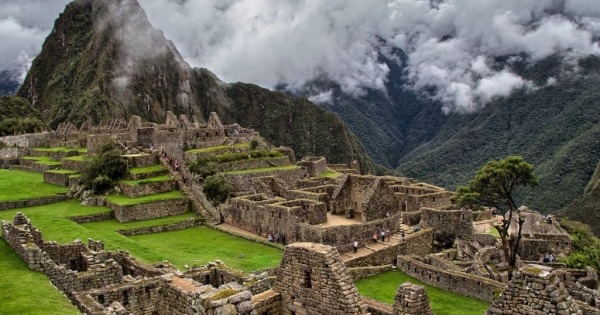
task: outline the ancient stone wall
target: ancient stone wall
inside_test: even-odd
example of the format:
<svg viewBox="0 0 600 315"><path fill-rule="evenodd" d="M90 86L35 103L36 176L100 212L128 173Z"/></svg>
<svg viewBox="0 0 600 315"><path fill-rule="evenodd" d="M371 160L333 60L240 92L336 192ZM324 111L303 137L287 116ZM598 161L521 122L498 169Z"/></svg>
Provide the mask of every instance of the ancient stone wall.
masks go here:
<svg viewBox="0 0 600 315"><path fill-rule="evenodd" d="M74 170L80 172L84 171L87 166L90 163L84 160L77 160L66 158L68 159L62 159L61 162L62 165L61 168L64 169Z"/></svg>
<svg viewBox="0 0 600 315"><path fill-rule="evenodd" d="M420 223L421 219L421 211L413 211L409 212L402 212L402 222L407 225L414 226L412 225L417 225Z"/></svg>
<svg viewBox="0 0 600 315"><path fill-rule="evenodd" d="M101 213L88 215L78 216L69 217L71 220L79 224L87 223L98 222L109 220L114 218L114 211L110 211L110 212Z"/></svg>
<svg viewBox="0 0 600 315"><path fill-rule="evenodd" d="M311 243L296 243L286 246L275 285L275 290L282 295L282 315L297 314L366 314L367 310L355 286L353 281L335 248L330 246Z"/></svg>
<svg viewBox="0 0 600 315"><path fill-rule="evenodd" d="M253 295L252 300L256 313L260 315L267 315L272 314L274 315L281 314L282 310L282 303L281 294L271 290L265 292L258 294Z"/></svg>
<svg viewBox="0 0 600 315"><path fill-rule="evenodd" d="M195 218L189 218L184 221L174 223L170 224L146 227L142 228L125 230L117 230L118 233L127 236L131 236L147 234L164 232L169 231L181 230L189 228L195 226L199 226L202 224L202 220Z"/></svg>
<svg viewBox="0 0 600 315"><path fill-rule="evenodd" d="M498 292L504 289L504 284L499 282L458 271L442 269L428 264L419 260L417 256L410 255L398 256L398 268L407 274L433 286L449 291L490 302L494 299Z"/></svg>
<svg viewBox="0 0 600 315"><path fill-rule="evenodd" d="M43 181L46 183L53 184L55 185L68 187L69 185L69 177L73 174L67 173L63 173L48 171L49 172L44 172L43 177Z"/></svg>
<svg viewBox="0 0 600 315"><path fill-rule="evenodd" d="M136 167L145 167L152 166L158 164L158 155L152 154L131 154L129 155L124 155L122 156L127 162L129 168Z"/></svg>
<svg viewBox="0 0 600 315"><path fill-rule="evenodd" d="M177 189L178 185L176 180L171 179L171 180L158 181L156 182L141 183L133 185L124 183L119 184L122 194L130 198L135 198L153 194L157 194L171 191Z"/></svg>
<svg viewBox="0 0 600 315"><path fill-rule="evenodd" d="M37 198L33 198L25 200L11 201L6 201L0 202L0 211L10 209L30 207L34 207L34 206L50 204L66 200L69 199L63 195L56 195L58 196L41 197Z"/></svg>
<svg viewBox="0 0 600 315"><path fill-rule="evenodd" d="M31 148L36 147L41 147L46 145L47 140L54 136L54 132L42 132L44 133L26 134L22 135L8 136L0 137L0 143L5 147Z"/></svg>
<svg viewBox="0 0 600 315"><path fill-rule="evenodd" d="M107 286L99 290L93 290L79 293L74 295L75 303L81 311L88 314L96 312L100 314L104 314L105 308L114 303L117 302L127 309L128 312L134 314L146 314L150 315L157 312L157 306L160 295L161 281L156 279L137 279L131 282L123 283Z"/></svg>
<svg viewBox="0 0 600 315"><path fill-rule="evenodd" d="M302 160L297 163L299 165L305 167L309 175L309 176L314 177L318 176L320 173L324 172L327 168L326 162L326 158L324 157L304 157Z"/></svg>
<svg viewBox="0 0 600 315"><path fill-rule="evenodd" d="M553 254L557 256L566 256L571 251L572 243L568 235L539 235L540 238L532 238L522 237L519 249L519 256L525 260L538 260L546 254Z"/></svg>
<svg viewBox="0 0 600 315"><path fill-rule="evenodd" d="M120 222L124 222L140 220L144 220L175 215L182 214L189 210L189 200L185 198L174 199L133 205L118 205L113 203L109 203L110 208L114 211L116 219Z"/></svg>
<svg viewBox="0 0 600 315"><path fill-rule="evenodd" d="M433 228L436 233L440 233L453 238L459 237L463 235L469 235L473 234L473 227L472 210L438 210L427 208L422 208L420 217L421 221L419 225Z"/></svg>
<svg viewBox="0 0 600 315"><path fill-rule="evenodd" d="M286 157L276 157L244 160L214 164L212 165L217 172L222 172L242 170L249 169L261 168L278 167L283 166L290 165L289 157L285 156Z"/></svg>
<svg viewBox="0 0 600 315"><path fill-rule="evenodd" d="M284 182L288 185L291 186L297 181L302 178L305 172L304 168L296 168L298 169L278 170L271 170L259 172L254 172L238 174L232 174L224 173L223 175L234 187L235 191L247 191L249 187L254 187L253 182L256 177L261 176L275 176Z"/></svg>
<svg viewBox="0 0 600 315"><path fill-rule="evenodd" d="M395 299L394 308L395 314L402 315L433 315L433 314L425 287L410 283L411 282L405 282L398 287Z"/></svg>
<svg viewBox="0 0 600 315"><path fill-rule="evenodd" d="M407 211L416 211L424 207L429 208L438 208L446 206L451 204L450 197L452 196L452 192L444 191L439 192L431 193L423 195L409 195L406 202L407 206Z"/></svg>
<svg viewBox="0 0 600 315"><path fill-rule="evenodd" d="M529 314L533 315L552 314L581 314L578 306L568 292L561 280L561 277L553 273L549 274L545 272L538 273L536 268L535 272L526 271L513 273L513 278L504 291L492 304L485 314L490 315L499 314Z"/></svg>
<svg viewBox="0 0 600 315"><path fill-rule="evenodd" d="M394 269L394 265L388 264L390 265L376 266L356 267L352 268L348 268L348 271L352 277L354 281L355 281L367 278L386 272L390 271Z"/></svg>

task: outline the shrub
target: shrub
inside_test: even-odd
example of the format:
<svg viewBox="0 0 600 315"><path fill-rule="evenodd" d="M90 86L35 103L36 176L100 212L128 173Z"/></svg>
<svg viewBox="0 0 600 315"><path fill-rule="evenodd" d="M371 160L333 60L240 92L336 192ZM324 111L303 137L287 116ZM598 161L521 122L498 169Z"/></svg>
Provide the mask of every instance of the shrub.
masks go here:
<svg viewBox="0 0 600 315"><path fill-rule="evenodd" d="M101 145L96 156L91 159L90 162L86 168L82 173L81 179L85 188L90 189L95 193L99 193L111 188L115 183L118 180L124 177L127 172L127 163L121 156L121 154L113 141L107 141Z"/></svg>
<svg viewBox="0 0 600 315"><path fill-rule="evenodd" d="M575 268L583 268L586 266L590 266L600 272L600 240L594 236L589 226L580 222L564 218L560 219L561 226L571 235L573 246L573 251L566 257L558 259L568 265L568 267Z"/></svg>
<svg viewBox="0 0 600 315"><path fill-rule="evenodd" d="M202 189L208 199L215 205L225 202L234 189L232 185L222 176L208 176L205 180Z"/></svg>

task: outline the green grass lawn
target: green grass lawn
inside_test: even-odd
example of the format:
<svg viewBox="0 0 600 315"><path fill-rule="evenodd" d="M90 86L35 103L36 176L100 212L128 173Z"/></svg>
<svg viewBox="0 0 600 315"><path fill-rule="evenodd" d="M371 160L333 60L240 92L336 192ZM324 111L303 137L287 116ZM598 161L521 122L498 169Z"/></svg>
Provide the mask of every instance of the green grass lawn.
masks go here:
<svg viewBox="0 0 600 315"><path fill-rule="evenodd" d="M75 170L63 169L59 169L61 170L51 170L45 171L49 173L64 174L78 174L79 172Z"/></svg>
<svg viewBox="0 0 600 315"><path fill-rule="evenodd" d="M317 175L319 176L316 176L320 178L323 177L335 178L341 175L342 174L334 170L328 169Z"/></svg>
<svg viewBox="0 0 600 315"><path fill-rule="evenodd" d="M129 169L129 172L133 174L150 173L159 172L165 170L165 169L163 166L159 165L152 165L154 166L142 167L137 167Z"/></svg>
<svg viewBox="0 0 600 315"><path fill-rule="evenodd" d="M22 200L40 197L46 197L64 193L68 190L68 188L45 183L43 181L43 174L38 173L14 170L0 169L0 201L11 201Z"/></svg>
<svg viewBox="0 0 600 315"><path fill-rule="evenodd" d="M233 268L250 271L278 266L283 251L271 247L256 243L205 227L192 228L184 230L139 236L127 237L117 233L119 229L132 229L174 223L195 217L194 213L190 212L180 215L141 221L121 223L114 219L95 223L77 224L67 217L107 212L111 210L107 208L82 206L77 199L48 205L26 208L0 211L0 220L12 221L17 212L23 212L42 233L45 240L52 240L62 243L71 242L76 239L86 240L90 238L104 241L106 249L113 250L126 250L139 259L149 263L168 260L182 268L186 264L203 264L216 259L220 259ZM244 254L245 258L239 258L240 254ZM0 261L4 258L0 256Z"/></svg>
<svg viewBox="0 0 600 315"><path fill-rule="evenodd" d="M200 265L218 259L224 262L230 267L248 272L278 266L283 253L278 249L242 239L210 228L202 226L183 230L135 236L130 237L140 245L152 247L160 251L164 256L169 257L171 262L180 267L186 263Z"/></svg>
<svg viewBox="0 0 600 315"><path fill-rule="evenodd" d="M285 166L277 167L261 168L249 169L233 171L223 172L219 174L230 174L235 175L242 174L255 173L273 171L288 170L299 169L300 167L296 165L287 165Z"/></svg>
<svg viewBox="0 0 600 315"><path fill-rule="evenodd" d="M368 278L357 281L356 285L361 295L393 305L396 292L399 285L407 281L426 287L428 295L434 315L480 315L488 309L489 303L450 292L431 286L411 277L400 271L390 271Z"/></svg>
<svg viewBox="0 0 600 315"><path fill-rule="evenodd" d="M169 192L158 194L149 195L141 197L135 198L130 198L126 196L122 195L111 195L106 197L107 201L109 201L118 205L124 206L125 205L132 205L148 203L150 202L168 200L182 198L184 197L179 190L175 190Z"/></svg>
<svg viewBox="0 0 600 315"><path fill-rule="evenodd" d="M160 176L154 177L138 180L122 180L118 182L121 183L129 185L137 185L154 182L158 182L172 180L172 178L168 175L164 175Z"/></svg>
<svg viewBox="0 0 600 315"><path fill-rule="evenodd" d="M21 259L4 241L0 240L0 270L2 270L2 275L0 278L0 298L1 302L0 313L5 314L18 314L25 315L29 314L33 315L38 314L60 315L79 314L77 308L69 302L67 298L58 290L54 288L47 278L43 273L31 271Z"/></svg>
<svg viewBox="0 0 600 315"><path fill-rule="evenodd" d="M32 160L36 161L33 163L36 163L48 165L61 165L61 163L62 162L53 160L48 156L23 156L22 158L26 160Z"/></svg>

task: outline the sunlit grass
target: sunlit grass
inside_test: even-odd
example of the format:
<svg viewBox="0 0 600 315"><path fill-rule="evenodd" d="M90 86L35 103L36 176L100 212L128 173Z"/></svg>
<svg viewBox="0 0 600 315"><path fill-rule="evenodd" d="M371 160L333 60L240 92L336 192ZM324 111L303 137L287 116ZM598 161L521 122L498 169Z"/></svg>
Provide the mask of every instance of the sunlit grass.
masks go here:
<svg viewBox="0 0 600 315"><path fill-rule="evenodd" d="M43 174L39 173L14 170L0 169L0 201L9 201L24 200L34 198L52 196L65 193L68 189L65 187L49 184L43 182Z"/></svg>

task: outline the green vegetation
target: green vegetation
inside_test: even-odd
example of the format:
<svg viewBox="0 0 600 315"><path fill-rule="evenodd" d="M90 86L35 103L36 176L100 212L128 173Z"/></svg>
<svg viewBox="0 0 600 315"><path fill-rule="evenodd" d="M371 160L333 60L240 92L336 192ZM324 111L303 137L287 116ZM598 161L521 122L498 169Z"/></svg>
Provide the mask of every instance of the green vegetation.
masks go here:
<svg viewBox="0 0 600 315"><path fill-rule="evenodd" d="M518 207L514 200L514 196L521 187L538 186L538 180L533 170L533 166L525 161L519 156L509 156L499 161L493 160L485 164L476 174L474 179L470 181L468 187L460 187L452 197L453 201L464 207L477 207L481 205L497 207L507 219L502 221L501 225L495 226L501 239L503 253L508 263L508 279L510 280L517 262L517 255L522 234L521 228L524 222L517 211ZM510 233L510 227L513 222L513 216L516 216L518 227L516 235Z"/></svg>
<svg viewBox="0 0 600 315"><path fill-rule="evenodd" d="M160 165L152 165L154 166L142 167L129 168L129 173L133 174L152 173L159 172L167 169Z"/></svg>
<svg viewBox="0 0 600 315"><path fill-rule="evenodd" d="M62 162L53 160L48 156L24 156L20 158L22 158L26 160L31 160L35 161L34 163L42 164L47 165L61 165L61 163Z"/></svg>
<svg viewBox="0 0 600 315"><path fill-rule="evenodd" d="M78 224L67 218L73 216L88 215L97 213L110 212L109 208L81 206L78 200L72 200L53 204L27 208L6 210L0 212L0 220L12 220L17 212L23 212L38 229L42 231L45 240L54 240L60 243L71 242L76 239L84 240L91 238L104 241L106 248L110 250L126 250L136 257L148 263L152 263L164 260L169 260L180 268L187 264L204 264L209 261L219 259L232 267L248 271L273 267L278 264L282 254L280 250L232 236L206 227L194 228L178 231L130 237L123 236L115 231L175 223L196 216L190 212L180 215L141 221L123 223L113 220L92 223ZM4 259L0 255L0 262ZM240 258L241 253L244 258Z"/></svg>
<svg viewBox="0 0 600 315"><path fill-rule="evenodd" d="M39 111L31 105L27 99L19 97L7 96L0 96L0 136L37 132L48 129L46 125L41 119L41 115Z"/></svg>
<svg viewBox="0 0 600 315"><path fill-rule="evenodd" d="M153 177L140 180L122 180L118 182L121 183L129 185L140 185L149 183L165 181L172 180L172 178L168 175L163 175L161 176Z"/></svg>
<svg viewBox="0 0 600 315"><path fill-rule="evenodd" d="M230 195L234 190L234 187L223 177L221 176L208 176L204 181L202 188L203 191L206 195L207 199L211 201L215 205L220 203L224 203Z"/></svg>
<svg viewBox="0 0 600 315"><path fill-rule="evenodd" d="M79 313L76 307L70 303L66 297L51 284L43 273L31 271L16 253L5 242L0 240L0 270L2 270L2 277L0 277L0 290L2 298L2 308L1 312L4 314L20 314L24 315L45 314L71 314L75 315Z"/></svg>
<svg viewBox="0 0 600 315"><path fill-rule="evenodd" d="M278 266L283 251L257 243L241 239L234 236L205 227L197 227L184 230L135 236L130 238L143 246L152 247L180 267L186 263L193 265L202 265L210 261L218 259L223 261L230 267L248 272Z"/></svg>
<svg viewBox="0 0 600 315"><path fill-rule="evenodd" d="M450 292L431 286L411 277L400 271L390 271L369 278L360 280L355 283L361 295L363 295L393 305L395 294L399 285L407 281L420 285L425 286L429 297L434 315L479 315L486 311L489 306L489 303Z"/></svg>
<svg viewBox="0 0 600 315"><path fill-rule="evenodd" d="M90 162L82 172L81 183L88 189L90 189L96 193L102 192L114 187L116 181L117 181L125 176L127 172L127 163L116 146L115 141L107 141L102 144L98 150L97 155L91 158Z"/></svg>
<svg viewBox="0 0 600 315"><path fill-rule="evenodd" d="M324 177L335 178L341 175L342 174L334 170L328 169L318 174L317 178L318 177Z"/></svg>
<svg viewBox="0 0 600 315"><path fill-rule="evenodd" d="M566 218L560 219L560 224L571 236L573 243L573 251L566 257L558 259L567 264L568 267L575 268L583 268L587 266L594 268L597 272L600 271L600 239L594 236L589 225L579 222L570 220Z"/></svg>
<svg viewBox="0 0 600 315"><path fill-rule="evenodd" d="M24 200L33 198L53 196L59 194L65 194L68 188L45 183L43 181L43 175L39 173L20 171L14 170L0 169L0 201L9 201Z"/></svg>
<svg viewBox="0 0 600 315"><path fill-rule="evenodd" d="M45 171L49 173L64 174L78 174L78 171L74 170L62 169L58 170L51 170Z"/></svg>
<svg viewBox="0 0 600 315"><path fill-rule="evenodd" d="M62 158L66 160L81 161L85 161L90 157L86 155L79 155L77 156L68 157Z"/></svg>
<svg viewBox="0 0 600 315"><path fill-rule="evenodd" d="M135 198L130 198L126 196L122 195L110 195L106 197L106 200L121 206L132 205L148 203L158 201L170 200L174 199L185 198L179 190L175 190L169 192L157 194L149 195L141 197Z"/></svg>
<svg viewBox="0 0 600 315"><path fill-rule="evenodd" d="M600 205L600 164L599 162L587 186L583 193L561 212L561 214L575 220L588 223L587 224L591 227L592 231L598 238L600 235L600 215L598 215L598 205Z"/></svg>
<svg viewBox="0 0 600 315"><path fill-rule="evenodd" d="M246 174L263 172L274 171L291 170L295 169L299 169L300 167L296 165L288 165L286 166L275 167L261 168L249 169L224 172L220 173L221 174L231 174L233 175Z"/></svg>

